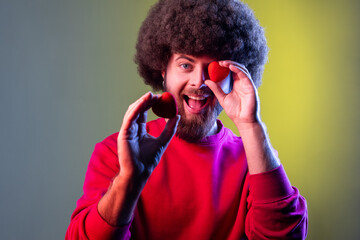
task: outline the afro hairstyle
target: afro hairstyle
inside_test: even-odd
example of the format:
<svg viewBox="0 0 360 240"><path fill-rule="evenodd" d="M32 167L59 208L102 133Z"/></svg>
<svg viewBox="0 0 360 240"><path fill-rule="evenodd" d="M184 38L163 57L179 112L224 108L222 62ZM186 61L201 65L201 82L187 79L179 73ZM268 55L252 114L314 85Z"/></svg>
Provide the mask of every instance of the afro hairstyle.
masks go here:
<svg viewBox="0 0 360 240"><path fill-rule="evenodd" d="M162 84L163 80L161 72L165 70L172 53L180 53L195 56L207 56L219 60L230 60L238 62L244 65L249 71L256 87L260 86L264 67L267 60L268 49L263 29L259 24L252 11L247 5L237 0L161 0L151 8L139 31L136 47L135 62L138 66L138 71L144 82L152 87L155 91L163 88Z"/></svg>

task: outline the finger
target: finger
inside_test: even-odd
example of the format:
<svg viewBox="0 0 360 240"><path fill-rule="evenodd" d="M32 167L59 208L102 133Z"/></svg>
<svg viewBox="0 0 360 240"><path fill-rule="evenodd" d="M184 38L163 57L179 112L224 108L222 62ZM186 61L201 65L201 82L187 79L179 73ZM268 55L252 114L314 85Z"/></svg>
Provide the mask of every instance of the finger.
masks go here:
<svg viewBox="0 0 360 240"><path fill-rule="evenodd" d="M168 120L166 125L163 131L159 137L158 139L159 139L162 146L166 147L174 135L176 131L178 124L178 123L180 119L180 115L178 115Z"/></svg>
<svg viewBox="0 0 360 240"><path fill-rule="evenodd" d="M140 103L144 101L144 99L148 98L149 96L148 97L149 93L151 95L153 94L150 92L148 92L138 99L133 103L129 106L127 112L125 113L125 117L128 117L132 112L139 104Z"/></svg>
<svg viewBox="0 0 360 240"><path fill-rule="evenodd" d="M142 123L146 123L147 119L148 112L147 111L147 110L143 112L140 112L139 117L138 117L136 122L140 124Z"/></svg>
<svg viewBox="0 0 360 240"><path fill-rule="evenodd" d="M222 106L224 100L227 95L218 84L210 80L206 80L204 83L207 85L214 94L218 100L221 106Z"/></svg>
<svg viewBox="0 0 360 240"><path fill-rule="evenodd" d="M256 87L252 80L250 76L245 73L238 67L232 64L230 64L229 69L238 76L236 77L240 79L240 81L236 81L236 79L234 76L234 88L237 86L241 86L245 91L247 88L247 91L254 90L256 91ZM243 88L244 87L246 88Z"/></svg>
<svg viewBox="0 0 360 240"><path fill-rule="evenodd" d="M128 110L125 115L126 118L133 120L138 117L139 114L148 110L156 100L158 97L150 92L144 95L130 106Z"/></svg>
<svg viewBox="0 0 360 240"><path fill-rule="evenodd" d="M146 111L142 113L140 113L138 120L137 118L137 122L139 125L139 136L144 136L147 132L146 127L147 115L147 111Z"/></svg>
<svg viewBox="0 0 360 240"><path fill-rule="evenodd" d="M242 76L242 77L246 77L250 79L251 79L250 75L248 71L248 70L243 68L238 65L234 64L230 64L229 67L229 69L233 72Z"/></svg>
<svg viewBox="0 0 360 240"><path fill-rule="evenodd" d="M219 61L219 65L225 67L230 67L228 66L233 65L242 69L244 73L245 72L247 74L249 74L249 72L247 68L246 69L245 65L234 61L228 60L222 60L224 61Z"/></svg>
<svg viewBox="0 0 360 240"><path fill-rule="evenodd" d="M222 61L219 61L219 65L221 66L230 68L231 65L235 66L239 70L244 73L247 77L251 79L251 76L247 68L242 64L238 63L234 61L226 60ZM236 71L237 73L239 72L237 71Z"/></svg>
<svg viewBox="0 0 360 240"><path fill-rule="evenodd" d="M157 96L155 96L150 92L148 92L135 102L129 106L128 110L125 114L123 121L122 128L125 129L129 128L131 124L135 121L137 121L140 116L141 115L138 114L143 113L149 109L157 98Z"/></svg>

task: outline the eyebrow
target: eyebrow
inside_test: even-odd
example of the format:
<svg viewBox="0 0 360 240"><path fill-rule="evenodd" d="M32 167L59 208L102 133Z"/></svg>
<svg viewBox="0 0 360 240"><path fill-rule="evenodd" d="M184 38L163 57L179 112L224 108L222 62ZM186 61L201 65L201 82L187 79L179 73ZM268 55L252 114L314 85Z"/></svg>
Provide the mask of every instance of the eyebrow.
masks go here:
<svg viewBox="0 0 360 240"><path fill-rule="evenodd" d="M180 55L180 56L176 58L176 61L182 58L186 59L191 62L194 63L195 61L195 60L185 55Z"/></svg>

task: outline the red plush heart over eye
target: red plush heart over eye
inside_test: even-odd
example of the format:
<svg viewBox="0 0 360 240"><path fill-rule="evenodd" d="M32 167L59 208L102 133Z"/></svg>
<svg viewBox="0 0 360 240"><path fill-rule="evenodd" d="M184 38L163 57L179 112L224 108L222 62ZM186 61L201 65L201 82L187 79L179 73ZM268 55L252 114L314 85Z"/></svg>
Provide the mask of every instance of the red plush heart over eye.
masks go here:
<svg viewBox="0 0 360 240"><path fill-rule="evenodd" d="M219 82L226 78L229 75L230 71L228 68L220 66L218 62L216 61L212 61L208 66L208 73L211 80L215 82Z"/></svg>
<svg viewBox="0 0 360 240"><path fill-rule="evenodd" d="M157 103L156 101L152 107L152 110L157 116L165 118L171 118L175 117L178 113L178 111L176 101L172 94L168 92L164 92L158 100Z"/></svg>

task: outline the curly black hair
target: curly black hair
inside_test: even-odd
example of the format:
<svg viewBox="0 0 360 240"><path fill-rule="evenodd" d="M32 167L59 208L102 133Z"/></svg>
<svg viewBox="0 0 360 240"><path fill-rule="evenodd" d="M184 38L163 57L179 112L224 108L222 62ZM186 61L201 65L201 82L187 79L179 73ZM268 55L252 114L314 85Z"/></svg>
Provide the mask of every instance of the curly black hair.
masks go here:
<svg viewBox="0 0 360 240"><path fill-rule="evenodd" d="M158 90L162 89L162 78L161 71L165 70L172 53L180 53L195 56L200 56L205 55L218 60L232 60L243 64L249 71L256 86L260 86L264 65L267 60L268 49L263 29L259 24L252 11L246 4L235 0L161 0L151 8L139 31L138 39L136 47L135 62L138 66L138 72L144 79L145 83L151 86L154 90Z"/></svg>

